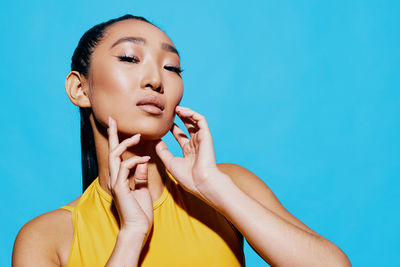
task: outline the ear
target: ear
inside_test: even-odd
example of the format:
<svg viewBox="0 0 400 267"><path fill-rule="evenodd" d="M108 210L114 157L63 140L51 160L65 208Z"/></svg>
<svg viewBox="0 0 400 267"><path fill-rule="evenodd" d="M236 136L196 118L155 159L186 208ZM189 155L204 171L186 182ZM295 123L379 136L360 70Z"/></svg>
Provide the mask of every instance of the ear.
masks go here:
<svg viewBox="0 0 400 267"><path fill-rule="evenodd" d="M65 89L69 98L74 105L81 107L91 107L90 99L89 98L85 87L84 84L86 84L85 78L79 72L75 71L71 71L67 76L65 82Z"/></svg>

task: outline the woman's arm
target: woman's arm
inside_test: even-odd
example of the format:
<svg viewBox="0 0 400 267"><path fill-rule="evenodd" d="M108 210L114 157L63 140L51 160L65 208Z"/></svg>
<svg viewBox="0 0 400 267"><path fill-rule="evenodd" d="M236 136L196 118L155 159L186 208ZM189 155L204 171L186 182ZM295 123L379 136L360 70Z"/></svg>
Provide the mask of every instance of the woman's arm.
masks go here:
<svg viewBox="0 0 400 267"><path fill-rule="evenodd" d="M175 110L183 122L188 131L190 138L174 123L171 128L172 133L182 149L183 157L176 157L168 149L167 145L160 139L156 144L156 151L166 167L173 176L185 190L208 203L228 219L242 233L249 243L265 261L274 266L351 266L347 256L336 246L301 223L288 216L288 212L278 215L272 210L241 190L232 180L230 176L220 171L216 163L212 137L205 117L191 109L186 107L177 106ZM264 195L272 195L270 191L256 189L257 195L265 201ZM244 176L241 172L235 172L233 176Z"/></svg>
<svg viewBox="0 0 400 267"><path fill-rule="evenodd" d="M114 249L106 265L107 267L114 266L137 266L139 257L141 250L144 245L153 223L153 209L151 196L148 187L148 177L147 162L150 158L149 156L145 157L135 156L122 161L121 155L129 147L138 144L140 140L140 134L137 134L132 137L119 142L117 123L113 118L109 117L108 137L109 145L109 169L110 174L108 182L108 187L111 193L118 213L120 224L120 229ZM133 177L135 184L134 189L130 189L128 176L131 169L135 169Z"/></svg>
<svg viewBox="0 0 400 267"><path fill-rule="evenodd" d="M118 235L116 244L112 253L110 257L105 266L105 267L120 266L125 266L127 267L132 266L136 267L138 263L139 257L146 240L146 235L134 231L132 232L121 230Z"/></svg>
<svg viewBox="0 0 400 267"><path fill-rule="evenodd" d="M12 266L15 267L34 266L53 267L60 266L60 263L56 248L55 238L58 229L54 226L60 216L58 216L59 211L53 211L41 215L29 221L21 228L16 237L13 248L12 259Z"/></svg>
<svg viewBox="0 0 400 267"><path fill-rule="evenodd" d="M271 210L267 208L244 192L232 181L231 177L219 171L209 175L213 176L207 181L212 181L212 184L204 184L201 191L203 195L211 205L235 225L235 226L243 235L255 251L267 262L273 266L352 266L346 255L333 243L312 231L307 227L302 227L302 223L296 222L292 223ZM243 176L241 179L246 180Z"/></svg>

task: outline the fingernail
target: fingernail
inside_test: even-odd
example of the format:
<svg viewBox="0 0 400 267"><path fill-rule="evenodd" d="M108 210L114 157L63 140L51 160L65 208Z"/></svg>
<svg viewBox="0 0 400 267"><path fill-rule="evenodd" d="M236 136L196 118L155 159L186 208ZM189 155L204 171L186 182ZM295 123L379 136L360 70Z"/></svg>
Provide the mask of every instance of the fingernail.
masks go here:
<svg viewBox="0 0 400 267"><path fill-rule="evenodd" d="M134 135L131 137L133 139L140 138L141 134L139 133Z"/></svg>
<svg viewBox="0 0 400 267"><path fill-rule="evenodd" d="M109 128L111 123L111 118L112 117L108 116L108 122Z"/></svg>
<svg viewBox="0 0 400 267"><path fill-rule="evenodd" d="M152 157L148 156L144 156L143 158L144 160L148 160Z"/></svg>

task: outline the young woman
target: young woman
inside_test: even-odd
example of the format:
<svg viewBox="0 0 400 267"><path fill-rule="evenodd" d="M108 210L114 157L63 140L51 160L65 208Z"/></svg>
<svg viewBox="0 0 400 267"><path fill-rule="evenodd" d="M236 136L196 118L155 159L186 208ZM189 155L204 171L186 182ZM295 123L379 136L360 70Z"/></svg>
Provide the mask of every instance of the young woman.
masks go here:
<svg viewBox="0 0 400 267"><path fill-rule="evenodd" d="M205 117L189 108L179 106L183 93L179 54L172 42L165 33L142 17L126 15L94 26L82 36L72 58L71 71L66 77L65 88L71 102L80 108L81 122L83 177L83 194L68 205L36 217L24 225L18 233L13 249L13 266L244 266L243 237L266 262L273 266L351 266L347 256L335 245L309 228L286 210L264 182L244 167L231 163L216 164L212 139ZM174 157L161 139L168 131L172 132L183 151L183 157ZM173 122L177 114L188 130L189 136Z"/></svg>

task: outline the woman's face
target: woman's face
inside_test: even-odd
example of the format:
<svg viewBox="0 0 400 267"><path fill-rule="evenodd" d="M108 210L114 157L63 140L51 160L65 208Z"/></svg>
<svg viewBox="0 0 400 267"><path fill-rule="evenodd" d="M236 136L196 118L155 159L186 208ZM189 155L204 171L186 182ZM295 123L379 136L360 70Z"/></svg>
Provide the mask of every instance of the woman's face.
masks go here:
<svg viewBox="0 0 400 267"><path fill-rule="evenodd" d="M179 73L180 67L180 60L172 42L164 32L148 23L132 19L118 22L108 27L103 38L96 47L92 54L89 75L89 88L88 93L95 119L103 125L108 125L108 115L112 116L117 121L118 131L123 134L130 135L141 132L141 139L148 140L159 139L167 133L173 124L175 113L175 108L181 101L183 94L183 82ZM145 110L137 102L148 96L155 96L165 107L159 115Z"/></svg>

